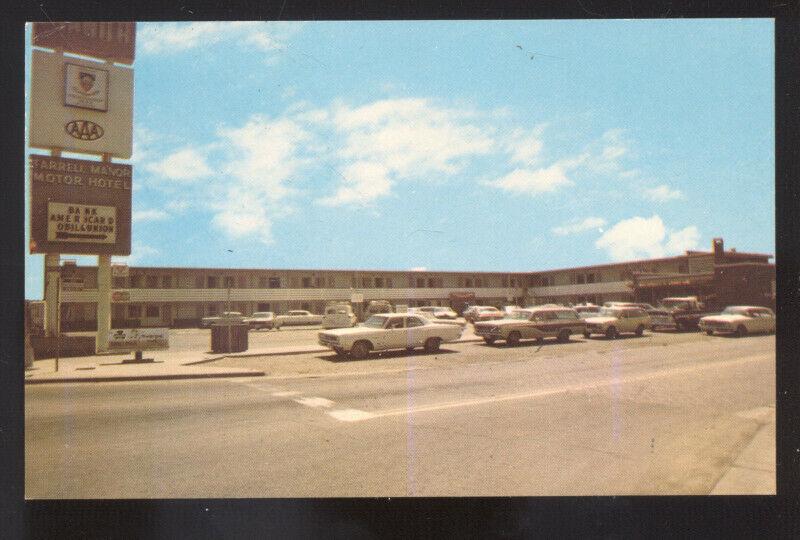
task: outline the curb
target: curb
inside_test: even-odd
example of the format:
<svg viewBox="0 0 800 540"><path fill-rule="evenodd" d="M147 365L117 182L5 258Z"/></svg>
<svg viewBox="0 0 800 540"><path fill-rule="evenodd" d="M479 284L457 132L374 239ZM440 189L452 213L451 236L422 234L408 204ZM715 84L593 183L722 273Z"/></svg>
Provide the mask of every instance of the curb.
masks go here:
<svg viewBox="0 0 800 540"><path fill-rule="evenodd" d="M175 374L153 375L119 376L86 377L74 378L26 379L23 384L75 383L108 382L147 381L191 379L216 378L251 377L266 376L264 371L253 371L251 372L213 373L193 374Z"/></svg>
<svg viewBox="0 0 800 540"><path fill-rule="evenodd" d="M185 366L197 365L212 362L226 358L243 358L263 356L284 356L315 353L322 352L329 352L330 348L318 347L313 349L294 350L288 351L262 352L250 352L226 354L216 357L199 360L181 364ZM454 344L483 342L482 338L471 338L452 342Z"/></svg>

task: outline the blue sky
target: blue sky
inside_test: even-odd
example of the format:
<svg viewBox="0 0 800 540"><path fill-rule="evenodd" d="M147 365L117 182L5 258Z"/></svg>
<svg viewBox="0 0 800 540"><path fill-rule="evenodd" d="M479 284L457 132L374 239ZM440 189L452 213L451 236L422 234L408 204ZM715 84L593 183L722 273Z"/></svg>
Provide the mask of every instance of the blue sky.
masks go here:
<svg viewBox="0 0 800 540"><path fill-rule="evenodd" d="M403 269L529 271L683 253L687 249L708 249L715 235L740 250L774 253L774 144L773 25L770 19L732 20L145 23L138 23L135 69L134 132L133 252L116 260L146 266ZM26 255L26 298L41 298L43 255ZM96 257L71 257L83 264L96 264Z"/></svg>

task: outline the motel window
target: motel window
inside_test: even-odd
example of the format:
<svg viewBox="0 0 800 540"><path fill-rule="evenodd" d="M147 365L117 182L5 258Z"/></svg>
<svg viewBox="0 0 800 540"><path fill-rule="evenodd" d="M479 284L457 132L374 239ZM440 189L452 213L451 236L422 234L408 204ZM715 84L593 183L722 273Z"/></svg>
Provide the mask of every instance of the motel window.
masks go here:
<svg viewBox="0 0 800 540"><path fill-rule="evenodd" d="M384 282L383 278L379 277L376 277L375 280L375 287L378 288L383 288L384 286Z"/></svg>
<svg viewBox="0 0 800 540"><path fill-rule="evenodd" d="M434 278L428 278L427 282L429 288L433 288L435 287Z"/></svg>
<svg viewBox="0 0 800 540"><path fill-rule="evenodd" d="M141 306L137 305L129 305L128 308L128 318L132 319L141 317Z"/></svg>
<svg viewBox="0 0 800 540"><path fill-rule="evenodd" d="M239 276L238 279L238 286L241 290L242 289L247 287L246 282L246 277L244 276Z"/></svg>
<svg viewBox="0 0 800 540"><path fill-rule="evenodd" d="M392 278L388 278L387 276L386 281L386 285L385 283L386 288L392 288L393 286Z"/></svg>
<svg viewBox="0 0 800 540"><path fill-rule="evenodd" d="M357 288L357 281L356 277L351 277L351 288Z"/></svg>
<svg viewBox="0 0 800 540"><path fill-rule="evenodd" d="M153 289L158 288L158 276L147 276L146 279L146 287L149 289Z"/></svg>
<svg viewBox="0 0 800 540"><path fill-rule="evenodd" d="M587 274L586 281L586 283L595 283L595 274L593 273L589 273L591 274Z"/></svg>
<svg viewBox="0 0 800 540"><path fill-rule="evenodd" d="M465 283L465 287L472 287L472 279L470 278L466 278Z"/></svg>
<svg viewBox="0 0 800 540"><path fill-rule="evenodd" d="M322 279L319 277L315 277L314 282L314 286L317 288L321 288L322 286Z"/></svg>
<svg viewBox="0 0 800 540"><path fill-rule="evenodd" d="M270 311L270 303L258 303L257 306L257 311L262 312Z"/></svg>
<svg viewBox="0 0 800 540"><path fill-rule="evenodd" d="M270 277L269 280L269 288L272 289L280 288L281 286L279 277Z"/></svg>
<svg viewBox="0 0 800 540"><path fill-rule="evenodd" d="M141 288L142 280L142 276L138 275L131 275L129 279L130 279L130 287L133 288Z"/></svg>
<svg viewBox="0 0 800 540"><path fill-rule="evenodd" d="M425 286L425 279L423 278L417 278L416 283L416 287L419 288L424 288Z"/></svg>
<svg viewBox="0 0 800 540"><path fill-rule="evenodd" d="M481 278L475 278L474 282L476 288L482 287L482 282Z"/></svg>
<svg viewBox="0 0 800 540"><path fill-rule="evenodd" d="M370 277L362 277L362 287L365 288L369 288L372 286Z"/></svg>
<svg viewBox="0 0 800 540"><path fill-rule="evenodd" d="M303 303L301 303L301 307L300 309L308 311L310 310L310 304L305 302Z"/></svg>
<svg viewBox="0 0 800 540"><path fill-rule="evenodd" d="M302 283L302 288L310 288L311 286L311 278L309 277L303 277L301 281Z"/></svg>
<svg viewBox="0 0 800 540"><path fill-rule="evenodd" d="M678 273L688 273L687 266L685 263L680 263L678 267Z"/></svg>
<svg viewBox="0 0 800 540"><path fill-rule="evenodd" d="M113 288L125 288L125 278L123 277L114 277L112 281L113 281L112 284Z"/></svg>
<svg viewBox="0 0 800 540"><path fill-rule="evenodd" d="M218 288L218 280L216 276L207 276L207 288L211 289Z"/></svg>
<svg viewBox="0 0 800 540"><path fill-rule="evenodd" d="M147 305L146 308L145 312L145 316L149 318L154 318L159 317L159 306L151 306Z"/></svg>
<svg viewBox="0 0 800 540"><path fill-rule="evenodd" d="M501 280L501 287L508 287L508 278L506 277L502 277ZM512 287L513 285L513 278L512 280Z"/></svg>
<svg viewBox="0 0 800 540"><path fill-rule="evenodd" d="M516 287L517 286L517 282L516 278L511 278L510 282L510 286L512 287Z"/></svg>
<svg viewBox="0 0 800 540"><path fill-rule="evenodd" d="M231 288L234 286L235 282L234 278L231 276L226 276L224 280L224 287L227 288Z"/></svg>
<svg viewBox="0 0 800 540"><path fill-rule="evenodd" d="M583 284L586 282L584 274L579 274L577 277L577 283L579 284Z"/></svg>
<svg viewBox="0 0 800 540"><path fill-rule="evenodd" d="M258 288L264 289L267 288L267 277L263 276L260 276L258 282Z"/></svg>
<svg viewBox="0 0 800 540"><path fill-rule="evenodd" d="M335 285L334 277L333 276L329 276L327 279L328 285L329 288L333 288Z"/></svg>
<svg viewBox="0 0 800 540"><path fill-rule="evenodd" d="M216 316L218 312L217 307L215 304L210 304L208 305L208 309L207 311L209 316Z"/></svg>
<svg viewBox="0 0 800 540"><path fill-rule="evenodd" d="M162 288L171 288L172 286L172 276L162 276Z"/></svg>
<svg viewBox="0 0 800 540"><path fill-rule="evenodd" d="M204 281L203 276L196 276L195 281L195 288L199 289L203 288L203 285Z"/></svg>

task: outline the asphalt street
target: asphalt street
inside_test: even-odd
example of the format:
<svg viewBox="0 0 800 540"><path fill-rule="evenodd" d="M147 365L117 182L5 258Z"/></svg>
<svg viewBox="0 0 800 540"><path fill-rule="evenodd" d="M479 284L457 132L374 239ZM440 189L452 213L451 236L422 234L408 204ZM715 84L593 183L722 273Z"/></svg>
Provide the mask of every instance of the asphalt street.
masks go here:
<svg viewBox="0 0 800 540"><path fill-rule="evenodd" d="M480 343L447 344L438 354L383 353L361 361L337 361L333 354L224 359L242 366L259 366L272 375L260 378L26 386L26 498L130 498L395 496L709 494L763 425L762 418L775 408L775 336L754 336L738 339L693 333L663 334L615 340L573 338L572 343L490 347Z"/></svg>

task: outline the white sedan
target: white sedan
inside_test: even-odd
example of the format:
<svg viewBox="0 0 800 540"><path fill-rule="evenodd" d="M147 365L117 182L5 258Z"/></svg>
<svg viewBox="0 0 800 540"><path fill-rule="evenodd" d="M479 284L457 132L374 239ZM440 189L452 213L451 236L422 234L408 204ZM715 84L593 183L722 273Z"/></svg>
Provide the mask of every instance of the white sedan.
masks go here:
<svg viewBox="0 0 800 540"><path fill-rule="evenodd" d="M318 340L320 344L333 350L341 356L349 352L351 357L360 359L367 357L371 351L402 349L412 350L417 347L422 347L428 352L437 352L442 343L458 341L464 330L458 325L437 323L418 315L388 313L373 315L358 327L329 330L318 333Z"/></svg>
<svg viewBox="0 0 800 540"><path fill-rule="evenodd" d="M749 333L774 333L776 328L776 320L774 312L768 308L756 306L728 306L721 314L702 317L699 322L700 329L710 335L716 333L731 333L741 337Z"/></svg>
<svg viewBox="0 0 800 540"><path fill-rule="evenodd" d="M286 314L280 315L276 317L276 322L282 326L297 325L318 325L322 324L322 315L313 314L305 310L289 310Z"/></svg>

